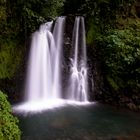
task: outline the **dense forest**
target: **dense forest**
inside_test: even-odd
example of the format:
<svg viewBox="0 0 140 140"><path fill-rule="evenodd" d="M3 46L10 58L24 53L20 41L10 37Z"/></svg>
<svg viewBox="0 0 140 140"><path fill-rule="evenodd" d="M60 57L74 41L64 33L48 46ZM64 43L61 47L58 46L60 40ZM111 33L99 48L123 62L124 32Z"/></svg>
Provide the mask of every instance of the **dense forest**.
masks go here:
<svg viewBox="0 0 140 140"><path fill-rule="evenodd" d="M0 97L0 138L7 136L11 137L6 140L19 139L20 132L16 126L17 120L8 115L11 113L10 107L3 92L8 95L8 99L12 103L21 99L21 91L24 81L26 60L30 42L30 37L33 32L38 29L39 25L47 21L54 20L59 16L67 16L71 17L80 15L85 17L86 25L86 36L89 62L92 77L94 80L94 93L90 93L91 100L96 100L102 102L129 108L130 109L136 111L140 110L140 2L137 0L65 0L27 0L29 1L21 0L0 0L0 72L0 91L1 89ZM7 134L10 130L11 135ZM6 112L1 110L7 110ZM3 125L7 127L2 127ZM12 128L13 134L11 131Z"/></svg>

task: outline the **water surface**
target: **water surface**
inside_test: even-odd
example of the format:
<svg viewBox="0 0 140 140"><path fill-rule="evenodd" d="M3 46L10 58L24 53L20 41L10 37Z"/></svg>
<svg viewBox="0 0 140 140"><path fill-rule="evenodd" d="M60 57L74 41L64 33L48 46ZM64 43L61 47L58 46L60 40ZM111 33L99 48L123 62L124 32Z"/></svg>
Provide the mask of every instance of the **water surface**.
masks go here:
<svg viewBox="0 0 140 140"><path fill-rule="evenodd" d="M19 117L20 121L20 127L22 131L22 140L106 140L113 137L123 136L127 136L132 135L137 132L140 132L140 113L136 113L122 109L121 110L117 108L104 105L96 103L91 105L85 106L67 106L59 108L52 110L48 110L42 113L36 114L28 114L24 115L18 114L17 116Z"/></svg>

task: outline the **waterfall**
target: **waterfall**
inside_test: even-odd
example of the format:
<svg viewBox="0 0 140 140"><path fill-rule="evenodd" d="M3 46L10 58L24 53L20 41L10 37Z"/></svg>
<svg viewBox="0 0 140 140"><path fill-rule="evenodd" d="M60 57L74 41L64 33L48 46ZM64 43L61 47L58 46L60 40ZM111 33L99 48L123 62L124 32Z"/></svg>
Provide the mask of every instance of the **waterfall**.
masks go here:
<svg viewBox="0 0 140 140"><path fill-rule="evenodd" d="M72 45L74 49L74 54L72 58L71 59L71 72L69 84L70 84L70 88L68 88L68 92L69 96L68 97L73 100L78 101L88 101L87 92L88 94L87 75L87 67L86 65L87 61L86 50L85 33L85 28L84 21L83 17L76 17L74 26L72 42ZM81 49L81 52L79 56L79 54L80 50ZM81 37L80 35L79 31L80 33L81 31ZM81 48L79 47L83 47Z"/></svg>
<svg viewBox="0 0 140 140"><path fill-rule="evenodd" d="M53 55L53 51L55 48L55 46L53 36L51 32L50 33L52 22L49 23L41 25L39 31L35 32L32 37L32 41L30 53L28 68L27 76L26 80L25 93L25 101L33 101L40 100L48 98L48 99L52 96L48 92L52 90L51 87L53 81L52 76L52 68L51 64L53 60L52 61Z"/></svg>
<svg viewBox="0 0 140 140"><path fill-rule="evenodd" d="M56 23L54 29L54 36L51 32L51 30L53 22L49 22L45 24L41 25L39 31L35 32L33 35L30 56L29 61L27 78L25 90L25 96L26 94L25 100L30 101L34 101L38 100L38 101L54 99L55 98L60 98L60 94L61 92L60 88L61 82L61 74L60 70L61 60L61 56L60 58L61 53L63 38L64 28L64 24L65 18L59 18L61 17L57 18Z"/></svg>
<svg viewBox="0 0 140 140"><path fill-rule="evenodd" d="M53 22L48 22L40 26L39 30L35 32L32 36L32 40L29 58L27 74L25 88L25 94L24 103L20 104L13 107L13 110L20 111L41 111L48 108L52 108L60 106L69 103L77 102L84 103L88 102L88 91L87 70L87 60L86 49L85 32L84 17L76 17L75 20L72 38L72 46L71 50L73 55L66 57L70 57L70 72L69 79L67 79L68 83L67 88L67 93L63 93L62 82L63 77L62 70L63 50L65 27L65 23L66 17L58 17L55 22L54 27L53 26ZM64 100L63 98L64 94L68 94Z"/></svg>
<svg viewBox="0 0 140 140"><path fill-rule="evenodd" d="M54 57L56 57L56 60L54 64L54 82L53 93L55 96L55 98L60 98L62 93L61 86L62 85L61 82L62 78L61 80L61 73L62 57L62 53L63 37L64 33L65 19L64 17L58 17L57 21L56 21L53 33L54 39L56 44L56 48L55 52L57 53L54 53Z"/></svg>

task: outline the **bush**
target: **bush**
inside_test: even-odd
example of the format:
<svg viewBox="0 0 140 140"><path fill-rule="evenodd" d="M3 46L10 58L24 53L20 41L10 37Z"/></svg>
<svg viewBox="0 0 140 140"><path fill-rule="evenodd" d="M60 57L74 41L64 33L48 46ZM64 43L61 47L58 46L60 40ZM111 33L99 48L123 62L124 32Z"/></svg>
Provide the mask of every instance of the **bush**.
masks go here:
<svg viewBox="0 0 140 140"><path fill-rule="evenodd" d="M130 25L124 26L119 27L115 29L109 29L105 34L101 35L96 38L96 47L97 51L100 56L100 60L102 64L102 69L104 78L105 88L106 86L109 94L110 95L105 95L103 96L108 96L112 98L112 102L117 101L120 105L120 101L125 102L127 98L127 103L131 102L138 106L140 105L140 93L139 95L140 89L140 22L136 21L134 23L130 23Z"/></svg>
<svg viewBox="0 0 140 140"><path fill-rule="evenodd" d="M5 94L3 94L0 90L0 140L20 140L20 131L17 124L18 122L17 118L14 117L11 113L11 107L9 103L6 98L7 98Z"/></svg>
<svg viewBox="0 0 140 140"><path fill-rule="evenodd" d="M129 29L121 30L117 29L113 29L108 35L103 37L100 43L101 43L103 54L104 59L104 63L106 71L106 74L110 77L109 79L112 77L112 78L113 79L108 81L116 81L113 83L115 83L120 86L118 87L130 86L135 86L131 88L133 88L138 86L139 79L140 73L140 67L139 63L140 59L140 33L135 30ZM132 82L136 82L134 83L132 85Z"/></svg>

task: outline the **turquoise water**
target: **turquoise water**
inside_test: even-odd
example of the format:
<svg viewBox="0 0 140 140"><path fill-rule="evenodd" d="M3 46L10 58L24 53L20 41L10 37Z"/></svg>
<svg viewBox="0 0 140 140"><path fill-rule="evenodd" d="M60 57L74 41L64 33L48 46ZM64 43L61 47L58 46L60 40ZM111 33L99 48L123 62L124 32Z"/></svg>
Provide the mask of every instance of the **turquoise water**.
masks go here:
<svg viewBox="0 0 140 140"><path fill-rule="evenodd" d="M19 114L17 115L20 120L20 127L22 131L22 140L99 140L97 139L103 140L110 137L119 136L123 136L130 135L134 133L139 131L140 133L140 113L136 113L125 110L124 110L109 106L96 103L96 104L91 105L87 106L68 106L46 111L42 113L36 114L29 114L23 115Z"/></svg>

